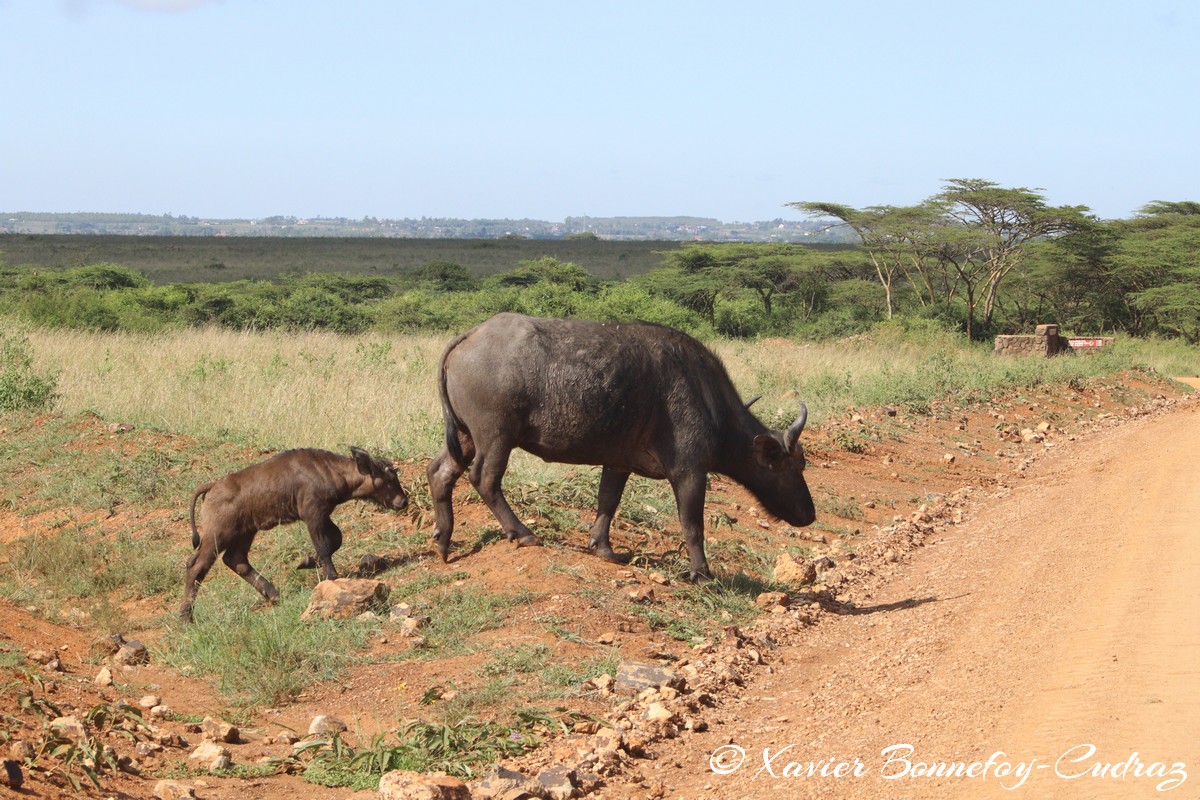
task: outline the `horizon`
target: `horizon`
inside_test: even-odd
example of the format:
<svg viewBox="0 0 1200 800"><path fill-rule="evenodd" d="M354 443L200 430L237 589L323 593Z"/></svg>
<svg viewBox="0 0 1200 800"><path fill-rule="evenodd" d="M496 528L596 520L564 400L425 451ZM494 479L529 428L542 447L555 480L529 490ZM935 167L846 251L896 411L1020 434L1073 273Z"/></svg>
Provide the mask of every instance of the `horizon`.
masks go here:
<svg viewBox="0 0 1200 800"><path fill-rule="evenodd" d="M702 217L732 223L809 218L790 202L827 201L853 206L914 205L939 192L947 179L976 178L1040 191L1050 205L1086 206L1100 219L1127 219L1148 203L1196 198L1200 166L1192 156L1200 112L1188 99L1200 69L1200 10L1180 0L1150 0L1136 8L1111 0L1080 7L1013 0L1000 10L941 1L828 7L769 0L735 8L707 0L681 8L623 2L566 6L537 0L506 7L462 0L429 6L369 0L343 7L312 0L0 0L0 46L21 76L7 84L10 121L0 131L0 149L10 154L0 173L0 207L47 209L30 213L167 214L205 219L347 219L564 220L574 217Z"/></svg>

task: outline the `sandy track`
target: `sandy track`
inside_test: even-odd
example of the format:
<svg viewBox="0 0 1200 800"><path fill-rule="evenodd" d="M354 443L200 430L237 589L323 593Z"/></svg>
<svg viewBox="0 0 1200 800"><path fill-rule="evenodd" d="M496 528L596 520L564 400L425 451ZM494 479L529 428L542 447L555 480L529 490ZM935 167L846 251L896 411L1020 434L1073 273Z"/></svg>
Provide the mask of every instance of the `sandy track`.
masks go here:
<svg viewBox="0 0 1200 800"><path fill-rule="evenodd" d="M1133 421L1048 457L1012 490L979 506L973 520L947 533L916 556L900 577L859 602L860 614L829 618L807 637L803 646L777 650L773 671L753 682L741 698L718 710L709 731L665 743L644 774L672 797L968 798L985 797L1068 798L1200 797L1200 407L1189 402L1170 414ZM970 768L974 776L926 777L919 765ZM729 774L715 774L709 765L716 752ZM799 765L803 776L785 776L788 764ZM731 772L740 748L746 760Z"/></svg>

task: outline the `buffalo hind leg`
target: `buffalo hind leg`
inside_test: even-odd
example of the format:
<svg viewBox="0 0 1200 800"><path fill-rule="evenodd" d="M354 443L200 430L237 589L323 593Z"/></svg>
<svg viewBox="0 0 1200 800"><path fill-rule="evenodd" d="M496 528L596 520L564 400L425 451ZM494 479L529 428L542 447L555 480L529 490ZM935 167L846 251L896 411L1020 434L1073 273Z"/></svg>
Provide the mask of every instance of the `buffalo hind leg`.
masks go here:
<svg viewBox="0 0 1200 800"><path fill-rule="evenodd" d="M613 551L610 544L610 527L629 477L630 472L606 466L602 468L599 486L597 509L597 515L590 532L588 547L599 556L609 561L619 563L619 559Z"/></svg>
<svg viewBox="0 0 1200 800"><path fill-rule="evenodd" d="M516 540L518 546L538 546L542 543L517 517L502 492L502 480L505 473L511 448L494 448L485 451L482 445L468 474L472 484L500 523L509 541Z"/></svg>
<svg viewBox="0 0 1200 800"><path fill-rule="evenodd" d="M238 545L226 550L222 557L223 562L238 575L253 586L262 596L267 603L273 605L279 602L279 593L271 582L255 570L248 561L249 544L244 545Z"/></svg>
<svg viewBox="0 0 1200 800"><path fill-rule="evenodd" d="M690 564L689 580L698 583L704 582L712 579L704 548L704 504L706 485L706 477L704 473L679 475L672 483Z"/></svg>
<svg viewBox="0 0 1200 800"><path fill-rule="evenodd" d="M199 548L191 553L187 558L184 597L179 614L182 620L186 622L193 622L193 607L199 587L204 580L217 558L217 552L208 539L203 539Z"/></svg>
<svg viewBox="0 0 1200 800"><path fill-rule="evenodd" d="M449 556L451 537L454 526L454 517L452 499L454 486L466 469L452 458L444 447L441 452L431 461L427 468L427 475L435 512L435 530L432 536L437 550L444 563Z"/></svg>

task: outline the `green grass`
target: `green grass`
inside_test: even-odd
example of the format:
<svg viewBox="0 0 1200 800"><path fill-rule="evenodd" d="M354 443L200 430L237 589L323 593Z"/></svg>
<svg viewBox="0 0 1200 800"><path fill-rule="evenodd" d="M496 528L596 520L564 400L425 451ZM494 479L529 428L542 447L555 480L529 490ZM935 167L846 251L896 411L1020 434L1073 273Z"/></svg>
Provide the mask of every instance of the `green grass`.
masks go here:
<svg viewBox="0 0 1200 800"><path fill-rule="evenodd" d="M309 598L306 592L285 593L281 603L275 607L256 608L254 594L239 580L237 586L204 586L194 624L172 623L163 644L162 661L183 672L208 677L238 704L246 706L273 705L290 701L312 683L336 678L356 658L354 654L364 647L369 633L377 624L356 620L299 620Z"/></svg>

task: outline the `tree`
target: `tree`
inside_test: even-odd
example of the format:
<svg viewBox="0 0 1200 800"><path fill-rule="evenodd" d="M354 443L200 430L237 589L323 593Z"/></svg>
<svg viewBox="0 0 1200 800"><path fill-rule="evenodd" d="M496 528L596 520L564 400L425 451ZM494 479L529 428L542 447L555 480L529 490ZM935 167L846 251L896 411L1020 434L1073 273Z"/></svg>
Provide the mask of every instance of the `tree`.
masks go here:
<svg viewBox="0 0 1200 800"><path fill-rule="evenodd" d="M967 331L971 337L977 301L983 302L983 325L991 326L1002 282L1020 263L1024 247L1031 241L1090 229L1096 222L1086 214L1087 206L1048 207L1038 190L1023 188L1003 188L992 182L979 179L950 179L943 191L931 199L944 208L946 215L960 226L964 234L953 236L954 263L960 274L982 275L984 296L980 298L973 296L968 306Z"/></svg>

